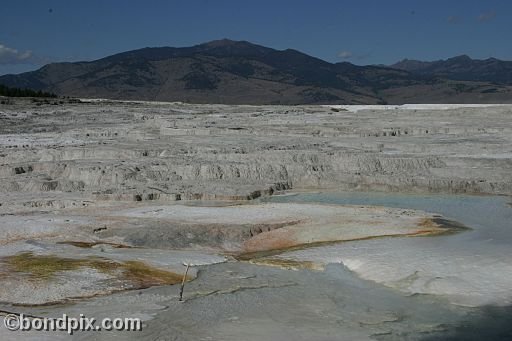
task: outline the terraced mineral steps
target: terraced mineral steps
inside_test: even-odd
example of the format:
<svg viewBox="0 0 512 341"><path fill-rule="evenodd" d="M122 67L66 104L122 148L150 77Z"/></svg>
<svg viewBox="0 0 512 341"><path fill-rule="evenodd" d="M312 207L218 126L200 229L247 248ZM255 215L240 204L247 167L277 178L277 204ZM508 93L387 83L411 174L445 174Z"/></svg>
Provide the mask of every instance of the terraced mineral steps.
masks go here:
<svg viewBox="0 0 512 341"><path fill-rule="evenodd" d="M247 260L300 248L328 243L381 237L430 235L453 231L453 227L440 222L437 215L420 211L380 207L274 203L223 206L163 205L147 202L131 204L67 209L46 213L0 216L2 246L0 250L0 275L5 285L0 291L0 301L25 305L51 304L121 291L178 283L184 272L186 264L203 265L223 262L229 259ZM262 260L261 265L280 265L274 262ZM193 269L189 274L191 281L198 273Z"/></svg>
<svg viewBox="0 0 512 341"><path fill-rule="evenodd" d="M368 189L372 190L512 194L512 146L511 106L442 107L238 106L106 101L70 101L60 105L36 105L28 99L18 99L0 107L0 241L4 258L15 257L21 252L85 262L99 250L109 250L107 261L128 262L151 250L159 250L172 259L161 264L182 264L168 271L179 273L187 260L172 253L182 249L200 251L217 262L219 253L235 255L240 259L254 258L310 245L383 236L435 234L448 231L429 213L373 207L342 207L276 204L231 206L292 189ZM84 265L72 270L66 269L56 277L66 283L85 271L90 279L113 275ZM222 202L224 207L195 207L172 204L192 201ZM58 300L81 295L70 291L52 298ZM133 255L120 261L109 258L122 252ZM106 282L119 280L121 270ZM92 292L110 292L117 287ZM52 300L42 297L33 302Z"/></svg>
<svg viewBox="0 0 512 341"><path fill-rule="evenodd" d="M417 262L405 265L399 280L380 281L403 259L390 263L378 252L360 252L348 246L367 242L377 251L380 245L409 245L407 259L422 260L410 246L437 239L420 237L460 231L462 227L432 212L367 205L354 206L296 203L268 203L265 197L289 191L369 190L410 192L512 194L512 106L415 106L393 107L265 106L238 106L106 101L70 101L60 105L35 104L20 98L0 107L0 279L0 310L55 317L65 312L97 317L141 316L149 326L142 338L168 337L170 324L177 340L195 339L232 334L235 339L245 339L248 333L274 328L274 335L303 334L313 340L320 329L331 335L338 335L341 326L357 339L389 331L388 327L408 329L413 325L407 316L416 316L414 322L428 323L428 331L440 328L439 315L443 310L442 324L456 309L433 302L431 308L420 296L412 299L373 283L356 278L354 274L411 293L436 294L429 283L459 289L458 278L429 280L438 272L419 274L420 290L412 284ZM179 303L176 283L183 275L187 265L191 265L183 303ZM433 268L457 257L437 251ZM502 283L491 290L479 290L492 296L503 291ZM97 334L102 340L119 335ZM139 340L142 334L122 334ZM275 321L276 315L292 322ZM470 281L464 286L473 295ZM478 266L489 264L483 257ZM403 316L397 313L407 306Z"/></svg>
<svg viewBox="0 0 512 341"><path fill-rule="evenodd" d="M197 105L169 103L97 101L78 103L74 101L60 105L37 106L28 100L18 99L0 107L0 192L7 196L15 193L33 195L32 199L22 201L0 198L1 205L69 207L68 193L74 193L78 201L215 200L249 200L287 189L323 188L426 192L512 194L512 188L512 139L511 106L392 106L372 107Z"/></svg>

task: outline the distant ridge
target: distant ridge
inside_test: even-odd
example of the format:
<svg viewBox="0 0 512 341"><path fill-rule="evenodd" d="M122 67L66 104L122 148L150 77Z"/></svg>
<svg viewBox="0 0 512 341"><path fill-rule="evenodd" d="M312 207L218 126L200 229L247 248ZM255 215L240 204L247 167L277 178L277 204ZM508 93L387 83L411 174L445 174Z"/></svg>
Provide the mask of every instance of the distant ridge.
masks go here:
<svg viewBox="0 0 512 341"><path fill-rule="evenodd" d="M359 66L348 63L330 63L292 49L278 50L242 41L223 39L193 46L180 48L168 47L146 48L120 53L90 62L58 63L49 64L35 71L14 75L0 76L0 83L10 87L27 88L69 96L96 98L238 104L367 104L436 103L499 103L512 102L512 84L510 80L511 71L498 72L498 67L508 70L509 62L497 62L476 61L462 57L431 63L405 60L392 66ZM473 66L485 62L486 68ZM440 67L442 62L447 63L444 69Z"/></svg>
<svg viewBox="0 0 512 341"><path fill-rule="evenodd" d="M406 71L420 75L426 75L432 77L440 77L454 80L471 81L478 81L491 82L497 84L512 85L512 61L504 61L494 58L490 58L483 60L471 59L467 54L443 60L428 62L405 59L389 67Z"/></svg>

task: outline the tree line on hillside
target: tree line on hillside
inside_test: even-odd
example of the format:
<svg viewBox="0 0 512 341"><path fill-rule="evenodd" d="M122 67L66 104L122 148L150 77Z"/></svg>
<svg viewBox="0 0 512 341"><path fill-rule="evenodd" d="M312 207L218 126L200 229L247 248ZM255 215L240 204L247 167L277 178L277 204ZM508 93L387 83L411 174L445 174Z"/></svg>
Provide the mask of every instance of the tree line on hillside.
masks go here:
<svg viewBox="0 0 512 341"><path fill-rule="evenodd" d="M54 98L58 97L55 94L41 91L42 90L36 91L31 89L25 88L24 89L18 88L11 88L0 84L0 96L15 97L41 97Z"/></svg>

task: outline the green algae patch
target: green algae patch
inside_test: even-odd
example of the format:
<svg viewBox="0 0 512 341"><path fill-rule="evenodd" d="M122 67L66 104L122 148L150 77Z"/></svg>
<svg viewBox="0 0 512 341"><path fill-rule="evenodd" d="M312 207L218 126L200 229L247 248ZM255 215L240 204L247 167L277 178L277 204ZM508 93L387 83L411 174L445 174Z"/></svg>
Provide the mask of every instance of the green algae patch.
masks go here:
<svg viewBox="0 0 512 341"><path fill-rule="evenodd" d="M167 285L176 284L182 281L183 275L150 266L143 262L139 261L132 261L120 262L98 257L92 257L83 259L67 258L60 257L53 255L35 255L31 252L24 252L16 255L5 257L4 262L8 267L11 272L27 274L31 280L51 280L57 273L61 274L64 272L78 270L85 268L90 268L128 282L132 284L134 288L145 288L157 285ZM192 278L187 276L186 280L191 280Z"/></svg>
<svg viewBox="0 0 512 341"><path fill-rule="evenodd" d="M31 276L32 279L48 279L54 276L57 272L77 270L82 267L91 266L90 261L86 260L67 258L63 258L51 255L35 255L31 252L24 252L16 255L10 256L4 258L5 263L9 266L10 270L20 273L25 273Z"/></svg>
<svg viewBox="0 0 512 341"><path fill-rule="evenodd" d="M310 261L299 261L287 259L277 258L256 258L248 261L253 264L263 265L277 267L289 270L298 270L302 269L315 270L323 270L323 266Z"/></svg>
<svg viewBox="0 0 512 341"><path fill-rule="evenodd" d="M57 244L69 245L81 248L91 248L98 245L107 245L112 247L113 248L135 248L133 247L128 245L112 243L108 242L93 242L73 241L64 241L62 242L57 242Z"/></svg>
<svg viewBox="0 0 512 341"><path fill-rule="evenodd" d="M140 288L148 287L158 285L168 285L180 283L183 279L183 275L168 271L162 270L157 268L151 267L144 263L139 261L128 261L122 264L124 278L135 283ZM192 279L191 277L187 276L186 280L188 281Z"/></svg>

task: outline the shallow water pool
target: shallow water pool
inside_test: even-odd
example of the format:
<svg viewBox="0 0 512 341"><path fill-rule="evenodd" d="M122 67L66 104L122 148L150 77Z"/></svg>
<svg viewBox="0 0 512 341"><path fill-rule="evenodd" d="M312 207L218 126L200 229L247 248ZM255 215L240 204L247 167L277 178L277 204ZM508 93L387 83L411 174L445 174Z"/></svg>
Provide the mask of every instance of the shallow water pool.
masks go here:
<svg viewBox="0 0 512 341"><path fill-rule="evenodd" d="M270 198L275 202L305 202L358 205L374 205L418 209L441 214L447 218L463 223L471 229L455 234L430 237L385 238L351 242L311 248L285 253L279 257L296 260L308 260L325 264L334 263L341 263L363 278L377 282L409 294L431 294L446 297L451 303L468 306L480 306L489 304L506 306L512 304L512 208L509 204L510 198L490 196L438 195L409 195L405 194L339 192L341 193L307 193Z"/></svg>

